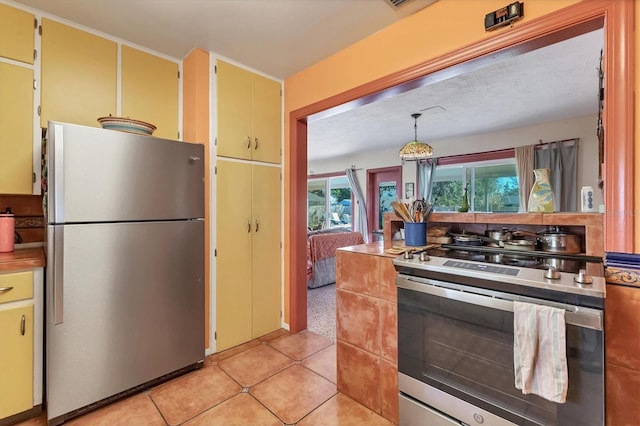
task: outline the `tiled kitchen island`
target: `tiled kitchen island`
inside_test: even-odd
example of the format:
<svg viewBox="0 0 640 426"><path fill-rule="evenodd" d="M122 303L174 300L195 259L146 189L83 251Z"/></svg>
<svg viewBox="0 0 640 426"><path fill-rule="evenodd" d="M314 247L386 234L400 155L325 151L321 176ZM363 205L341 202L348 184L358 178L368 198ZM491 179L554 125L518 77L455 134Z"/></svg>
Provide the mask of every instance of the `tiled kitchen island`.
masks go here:
<svg viewBox="0 0 640 426"><path fill-rule="evenodd" d="M384 249L390 247L390 243L379 242L337 249L336 266L336 314L337 386L339 390L394 423L398 424L397 343L397 299L395 279L396 273L392 261L396 255L384 254Z"/></svg>

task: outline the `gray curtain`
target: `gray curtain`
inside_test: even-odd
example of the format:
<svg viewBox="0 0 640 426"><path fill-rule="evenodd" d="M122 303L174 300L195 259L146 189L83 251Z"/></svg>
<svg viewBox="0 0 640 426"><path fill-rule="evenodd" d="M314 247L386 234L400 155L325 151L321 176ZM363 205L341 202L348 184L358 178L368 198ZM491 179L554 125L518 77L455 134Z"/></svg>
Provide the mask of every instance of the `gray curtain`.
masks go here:
<svg viewBox="0 0 640 426"><path fill-rule="evenodd" d="M535 157L534 168L548 168L551 170L550 179L554 195L555 206L557 211L577 211L577 205L578 192L577 183L577 155L579 138L574 139L550 143L545 146L535 149Z"/></svg>
<svg viewBox="0 0 640 426"><path fill-rule="evenodd" d="M365 199L362 192L354 168L349 168L345 170L351 191L355 199L357 210L357 216L353 218L354 231L358 231L361 233L365 243L369 243L369 235Z"/></svg>
<svg viewBox="0 0 640 426"><path fill-rule="evenodd" d="M534 145L515 147L515 155L516 169L519 187L519 212L528 212L528 199L534 180L533 172L534 166Z"/></svg>
<svg viewBox="0 0 640 426"><path fill-rule="evenodd" d="M437 163L437 158L433 158L435 159L418 162L418 183L420 194L420 198L422 198L429 202L430 202L432 192L433 184L433 179Z"/></svg>

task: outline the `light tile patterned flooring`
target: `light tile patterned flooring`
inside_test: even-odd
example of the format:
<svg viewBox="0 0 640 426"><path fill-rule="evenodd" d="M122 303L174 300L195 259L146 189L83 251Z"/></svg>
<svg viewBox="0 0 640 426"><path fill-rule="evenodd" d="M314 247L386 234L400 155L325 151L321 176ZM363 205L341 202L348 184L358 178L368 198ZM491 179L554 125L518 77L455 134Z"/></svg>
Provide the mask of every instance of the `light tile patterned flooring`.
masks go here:
<svg viewBox="0 0 640 426"><path fill-rule="evenodd" d="M336 346L326 337L307 331L291 335L285 330L280 330L244 344L207 357L202 368L155 387L66 422L67 426L146 426L273 425L327 426L336 425L388 425L393 424L336 390ZM19 426L46 426L46 417L42 416L19 424Z"/></svg>

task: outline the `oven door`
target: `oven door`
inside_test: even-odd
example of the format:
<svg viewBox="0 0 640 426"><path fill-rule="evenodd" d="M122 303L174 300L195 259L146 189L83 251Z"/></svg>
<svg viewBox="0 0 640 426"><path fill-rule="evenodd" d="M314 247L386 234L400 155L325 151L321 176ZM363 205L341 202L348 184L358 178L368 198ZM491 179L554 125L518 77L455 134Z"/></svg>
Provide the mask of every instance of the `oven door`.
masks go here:
<svg viewBox="0 0 640 426"><path fill-rule="evenodd" d="M475 407L516 424L551 425L587 424L592 425L604 425L604 389L602 311L557 303L434 280L403 275L397 277L398 293L398 353L399 385L401 393L467 424L481 424L474 412L461 413ZM515 387L513 359L513 300L565 308L568 375L569 382L566 402L560 405L533 394L524 394Z"/></svg>

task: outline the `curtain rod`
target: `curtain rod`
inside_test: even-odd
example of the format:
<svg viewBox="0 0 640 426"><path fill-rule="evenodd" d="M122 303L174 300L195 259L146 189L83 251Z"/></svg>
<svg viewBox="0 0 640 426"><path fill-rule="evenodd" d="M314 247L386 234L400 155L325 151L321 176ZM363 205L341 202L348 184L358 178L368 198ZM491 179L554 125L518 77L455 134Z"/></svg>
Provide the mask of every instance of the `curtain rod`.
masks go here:
<svg viewBox="0 0 640 426"><path fill-rule="evenodd" d="M578 142L580 138L569 138L571 139L566 139L557 141L543 142L541 138L538 143L538 144L535 145L536 147L544 145L547 145L555 143L560 143L571 142L575 141L576 143Z"/></svg>

